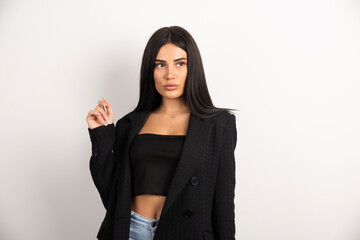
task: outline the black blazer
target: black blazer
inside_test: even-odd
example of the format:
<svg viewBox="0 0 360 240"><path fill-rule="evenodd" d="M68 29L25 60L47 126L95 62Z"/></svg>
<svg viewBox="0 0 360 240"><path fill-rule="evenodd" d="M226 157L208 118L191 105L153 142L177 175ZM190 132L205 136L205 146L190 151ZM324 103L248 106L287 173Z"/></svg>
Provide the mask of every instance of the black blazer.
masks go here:
<svg viewBox="0 0 360 240"><path fill-rule="evenodd" d="M199 119L191 113L188 125L187 133L178 164L167 194L155 234L154 239L170 240L213 239L235 239L235 214L234 210L235 184L235 161L234 152L237 140L236 120L235 115L227 112L222 112L211 118L205 119ZM117 121L115 129L114 123L107 126L103 125L93 129L88 128L92 146L92 154L89 165L92 178L106 210L106 214L96 237L103 240L129 240L129 234L131 211L131 167L129 157L129 150L130 144L134 137L141 129L150 110L144 111L133 111L127 114Z"/></svg>

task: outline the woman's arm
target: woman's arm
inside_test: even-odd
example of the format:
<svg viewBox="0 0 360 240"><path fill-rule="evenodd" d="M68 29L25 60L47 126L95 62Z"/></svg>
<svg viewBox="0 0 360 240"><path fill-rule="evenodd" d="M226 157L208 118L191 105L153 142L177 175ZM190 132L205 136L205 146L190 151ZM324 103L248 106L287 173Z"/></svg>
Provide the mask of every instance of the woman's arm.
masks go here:
<svg viewBox="0 0 360 240"><path fill-rule="evenodd" d="M88 128L89 133L92 145L92 155L90 159L89 165L92 178L97 189L100 194L102 201L106 210L109 197L114 176L115 169L116 165L114 152L116 144L116 132L115 128L114 123L107 125L108 126L103 125L92 129Z"/></svg>
<svg viewBox="0 0 360 240"><path fill-rule="evenodd" d="M228 119L224 129L220 147L220 157L216 182L213 201L212 218L212 223L214 230L215 239L219 239L223 240L228 239L235 239L235 206L234 202L235 192L235 160L234 151L236 146L237 138L236 119L234 114L231 114Z"/></svg>

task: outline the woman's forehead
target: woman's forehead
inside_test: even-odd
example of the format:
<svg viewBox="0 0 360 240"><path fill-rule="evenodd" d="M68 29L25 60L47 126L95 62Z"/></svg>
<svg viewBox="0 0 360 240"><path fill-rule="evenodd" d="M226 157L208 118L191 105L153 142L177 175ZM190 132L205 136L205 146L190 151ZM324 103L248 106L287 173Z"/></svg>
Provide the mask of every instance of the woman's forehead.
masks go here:
<svg viewBox="0 0 360 240"><path fill-rule="evenodd" d="M160 48L158 53L157 55L157 59L163 59L161 60L170 59L175 59L185 57L185 58L187 57L187 53L181 48L175 45L175 44L170 43L164 45Z"/></svg>

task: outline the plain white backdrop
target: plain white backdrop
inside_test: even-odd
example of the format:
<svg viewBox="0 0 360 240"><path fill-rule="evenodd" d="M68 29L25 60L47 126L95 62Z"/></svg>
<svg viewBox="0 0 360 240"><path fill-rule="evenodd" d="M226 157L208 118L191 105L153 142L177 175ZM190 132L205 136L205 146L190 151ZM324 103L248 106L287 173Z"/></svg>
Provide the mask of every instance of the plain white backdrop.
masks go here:
<svg viewBox="0 0 360 240"><path fill-rule="evenodd" d="M121 1L63 0L41 1L1 0L0 5L0 97L2 108L0 130L1 134L0 181L0 240L70 240L95 239L105 212L89 171L91 148L85 117L103 96L107 98L114 108L116 121L135 107L138 99L141 58L147 41L154 31L163 26L180 25L191 33L198 45L202 56L209 90L215 106L240 109L237 115L238 142L236 149L236 239L245 240L360 240L360 95L360 2L347 0L306 0L300 1L278 0L198 1Z"/></svg>

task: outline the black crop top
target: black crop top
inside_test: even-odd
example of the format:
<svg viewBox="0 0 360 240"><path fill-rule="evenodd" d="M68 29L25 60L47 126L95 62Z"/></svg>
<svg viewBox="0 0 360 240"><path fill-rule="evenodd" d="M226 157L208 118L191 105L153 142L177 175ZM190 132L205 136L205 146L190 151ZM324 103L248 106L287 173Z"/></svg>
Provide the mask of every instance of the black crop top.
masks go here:
<svg viewBox="0 0 360 240"><path fill-rule="evenodd" d="M134 139L130 148L130 156L132 175L132 197L144 193L148 193L166 196L169 187L176 169L186 135L162 135L150 133L145 133L141 134L137 134Z"/></svg>

